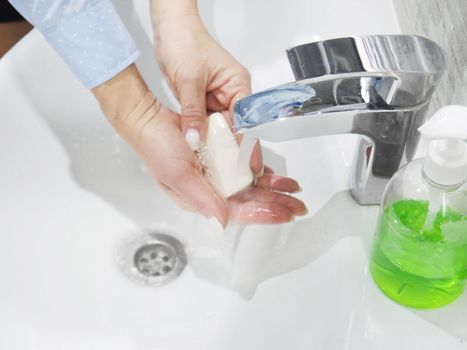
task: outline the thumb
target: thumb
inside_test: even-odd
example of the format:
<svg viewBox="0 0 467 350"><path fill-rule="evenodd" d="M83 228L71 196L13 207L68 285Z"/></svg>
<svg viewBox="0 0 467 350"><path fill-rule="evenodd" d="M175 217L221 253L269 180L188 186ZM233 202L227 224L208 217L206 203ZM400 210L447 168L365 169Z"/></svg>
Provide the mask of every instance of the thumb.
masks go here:
<svg viewBox="0 0 467 350"><path fill-rule="evenodd" d="M201 78L190 78L192 79L187 79L181 83L178 93L178 96L181 107L181 130L191 149L194 150L198 149L200 140L204 140L206 137L207 122L206 103L206 88L205 84Z"/></svg>

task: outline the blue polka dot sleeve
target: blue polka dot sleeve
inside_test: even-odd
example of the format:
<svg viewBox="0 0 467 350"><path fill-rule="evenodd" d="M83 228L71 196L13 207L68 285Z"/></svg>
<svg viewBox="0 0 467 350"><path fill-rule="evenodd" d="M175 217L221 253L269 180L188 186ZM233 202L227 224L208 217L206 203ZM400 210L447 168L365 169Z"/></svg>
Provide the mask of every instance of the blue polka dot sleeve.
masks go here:
<svg viewBox="0 0 467 350"><path fill-rule="evenodd" d="M11 0L12 5L29 21L38 28L67 64L77 77L88 88L92 88L108 80L133 63L139 54L130 35L115 10L110 0Z"/></svg>

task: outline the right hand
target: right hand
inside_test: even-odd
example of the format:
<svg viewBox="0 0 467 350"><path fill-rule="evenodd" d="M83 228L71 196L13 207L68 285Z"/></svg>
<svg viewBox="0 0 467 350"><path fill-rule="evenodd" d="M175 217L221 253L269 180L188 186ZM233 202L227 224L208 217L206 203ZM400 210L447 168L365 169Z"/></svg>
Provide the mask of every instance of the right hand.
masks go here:
<svg viewBox="0 0 467 350"><path fill-rule="evenodd" d="M181 128L184 135L190 129L199 131L202 141L206 138L207 115L213 112L232 111L235 102L251 93L250 75L246 69L226 50L222 47L210 36L201 19L196 8L196 1L188 0L167 1L153 0L151 4L151 13L155 42L155 55L165 79L180 103L182 120Z"/></svg>

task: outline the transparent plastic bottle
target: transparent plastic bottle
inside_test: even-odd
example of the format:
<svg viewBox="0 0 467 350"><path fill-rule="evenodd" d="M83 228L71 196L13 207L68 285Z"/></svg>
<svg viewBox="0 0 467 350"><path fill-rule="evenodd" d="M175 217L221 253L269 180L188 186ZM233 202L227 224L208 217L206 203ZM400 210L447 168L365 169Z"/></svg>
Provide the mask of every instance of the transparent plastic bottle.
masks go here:
<svg viewBox="0 0 467 350"><path fill-rule="evenodd" d="M417 308L433 308L445 305L457 298L464 291L464 282L467 277L467 186L457 187L439 187L424 176L422 170L423 160L418 160L402 168L390 182L384 195L370 266L372 275L379 288L392 299L402 304Z"/></svg>
<svg viewBox="0 0 467 350"><path fill-rule="evenodd" d="M467 132L467 108L463 107L462 112L453 118L453 110L448 110L449 118L441 118L439 113L428 122L422 134L432 139L443 139L443 142L432 141L427 158L414 161L398 171L388 184L383 197L370 265L370 271L378 287L388 296L399 303L416 308L435 308L448 304L464 292L467 270L467 147L464 142L456 143L458 138ZM437 131L431 135L430 130ZM441 112L442 117L448 115Z"/></svg>

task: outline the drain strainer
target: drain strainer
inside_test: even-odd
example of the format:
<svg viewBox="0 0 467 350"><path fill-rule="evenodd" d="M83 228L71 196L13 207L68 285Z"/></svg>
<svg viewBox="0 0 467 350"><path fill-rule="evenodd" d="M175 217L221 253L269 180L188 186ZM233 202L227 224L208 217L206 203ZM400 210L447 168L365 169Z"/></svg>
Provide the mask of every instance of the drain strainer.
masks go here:
<svg viewBox="0 0 467 350"><path fill-rule="evenodd" d="M138 236L125 243L120 250L117 259L120 268L125 275L135 282L146 285L155 286L161 286L173 280L178 277L186 265L187 259L182 243L173 237L162 233L151 233Z"/></svg>

